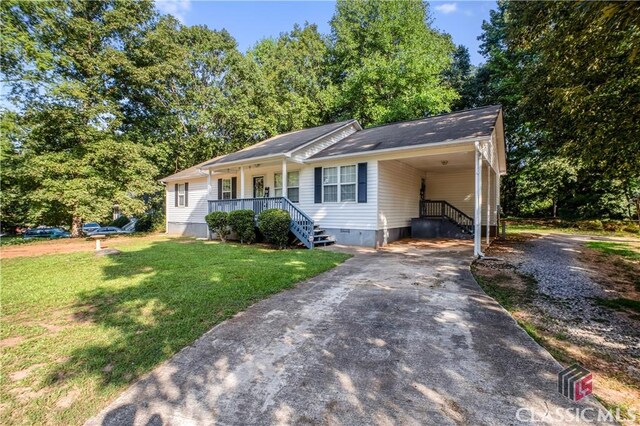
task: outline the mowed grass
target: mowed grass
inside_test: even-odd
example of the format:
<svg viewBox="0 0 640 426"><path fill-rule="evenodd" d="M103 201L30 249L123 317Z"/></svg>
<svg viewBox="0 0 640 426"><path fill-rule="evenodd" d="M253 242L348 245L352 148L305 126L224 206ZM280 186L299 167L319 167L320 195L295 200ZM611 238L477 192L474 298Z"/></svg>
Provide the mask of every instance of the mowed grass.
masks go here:
<svg viewBox="0 0 640 426"><path fill-rule="evenodd" d="M337 265L346 259L347 255L317 250L273 250L262 247L189 240L156 240L132 241L116 247L123 253L99 258L89 252L1 260L2 295L1 332L0 424L79 424L96 413L135 379L192 342L210 328L256 302Z"/></svg>
<svg viewBox="0 0 640 426"><path fill-rule="evenodd" d="M589 248L595 249L603 253L608 254L618 255L631 260L640 260L640 250L628 244L615 242L593 241L595 242L587 242L586 246Z"/></svg>

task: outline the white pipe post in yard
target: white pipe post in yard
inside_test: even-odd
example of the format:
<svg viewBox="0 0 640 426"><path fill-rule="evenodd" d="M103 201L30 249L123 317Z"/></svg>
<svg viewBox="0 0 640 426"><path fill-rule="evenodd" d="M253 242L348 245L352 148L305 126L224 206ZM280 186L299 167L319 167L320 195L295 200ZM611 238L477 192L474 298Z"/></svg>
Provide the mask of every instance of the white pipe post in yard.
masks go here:
<svg viewBox="0 0 640 426"><path fill-rule="evenodd" d="M282 195L283 197L287 197L287 164L286 159L283 159L282 164L282 176L281 180L282 182Z"/></svg>
<svg viewBox="0 0 640 426"><path fill-rule="evenodd" d="M482 199L482 156L479 145L476 145L475 158L475 177L474 218L474 257L483 256L481 249L481 223L482 217L481 213Z"/></svg>

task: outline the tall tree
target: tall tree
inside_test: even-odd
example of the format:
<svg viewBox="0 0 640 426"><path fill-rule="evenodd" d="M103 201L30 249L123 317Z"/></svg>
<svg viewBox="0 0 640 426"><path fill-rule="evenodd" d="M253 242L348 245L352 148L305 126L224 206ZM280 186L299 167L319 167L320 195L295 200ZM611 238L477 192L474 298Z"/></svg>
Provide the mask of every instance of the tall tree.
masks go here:
<svg viewBox="0 0 640 426"><path fill-rule="evenodd" d="M451 102L457 97L455 90L443 81L443 72L450 67L454 46L449 36L438 32L431 27L427 4L419 1L392 1L359 0L355 1L339 0L336 7L336 13L331 21L333 50L333 69L335 81L340 87L337 114L345 117L350 116L358 119L365 125L369 125L414 118L449 110Z"/></svg>
<svg viewBox="0 0 640 426"><path fill-rule="evenodd" d="M156 168L148 161L146 149L130 140L122 130L122 103L127 101L118 97L118 74L131 66L122 48L139 37L154 20L153 4L148 1L137 2L68 0L53 2L32 2L4 1L0 6L1 19L3 23L3 44L0 52L4 79L11 89L9 99L18 107L24 137L20 143L12 145L23 157L20 175L28 184L29 220L33 223L71 222L73 234L78 236L82 219L97 220L108 216L115 204L127 214L141 213L144 209L143 195L154 190L153 178Z"/></svg>
<svg viewBox="0 0 640 426"><path fill-rule="evenodd" d="M270 38L260 41L249 53L259 66L265 79L270 85L274 98L272 114L276 115L278 132L284 132L296 129L320 125L329 119L336 93L331 81L328 66L329 55L328 42L318 31L316 25L305 24L302 28L296 24L291 32L283 33L276 39Z"/></svg>
<svg viewBox="0 0 640 426"><path fill-rule="evenodd" d="M469 51L467 46L459 45L453 53L452 56L453 59L450 68L444 72L445 79L459 95L459 98L454 101L452 105L452 110L458 110L475 107L477 89L475 85L475 74L476 70L471 63Z"/></svg>
<svg viewBox="0 0 640 426"><path fill-rule="evenodd" d="M509 43L516 49L526 49L531 58L525 71L523 83L528 93L522 103L530 116L545 118L538 123L546 130L547 137L542 141L552 148L579 156L588 167L600 169L609 179L626 179L640 175L640 98L640 54L640 5L634 2L609 3L605 2L559 3L544 4L509 2L510 23L507 33Z"/></svg>
<svg viewBox="0 0 640 426"><path fill-rule="evenodd" d="M476 75L477 103L500 103L504 106L509 155L509 176L504 181L505 206L511 214L546 212L538 208L546 203L530 202L532 193L541 199L555 199L564 204L558 211L573 215L613 216L628 215L623 207L632 203L640 172L640 130L636 124L640 119L640 99L636 96L640 91L640 59L637 54L640 41L640 7L632 2L607 3L603 2L547 3L500 1L489 22L483 24L481 52L488 58ZM554 171L567 158L572 158L572 179L560 179ZM538 181L539 190L533 191L526 184L529 177ZM554 192L562 195L554 198Z"/></svg>
<svg viewBox="0 0 640 426"><path fill-rule="evenodd" d="M273 105L273 98L258 66L239 52L234 38L225 30L211 30L204 26L184 26L171 16L162 17L157 26L146 34L142 41L128 50L129 58L137 66L124 76L124 95L128 100L126 125L139 139L162 149L163 153L158 162L162 173L169 174L217 155L227 153L263 139L276 131L276 118L268 113Z"/></svg>

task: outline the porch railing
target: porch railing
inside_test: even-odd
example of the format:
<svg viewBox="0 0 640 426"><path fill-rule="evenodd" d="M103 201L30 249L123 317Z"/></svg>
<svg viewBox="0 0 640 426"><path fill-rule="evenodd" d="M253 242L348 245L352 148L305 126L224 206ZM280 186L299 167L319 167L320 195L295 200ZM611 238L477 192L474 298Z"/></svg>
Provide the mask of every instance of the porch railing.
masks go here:
<svg viewBox="0 0 640 426"><path fill-rule="evenodd" d="M291 215L290 231L308 248L313 248L314 244L314 221L295 204L285 197L268 197L264 198L233 199L227 200L208 200L208 212L221 211L228 212L247 209L254 211L256 220L261 212L268 209L277 208L287 211Z"/></svg>
<svg viewBox="0 0 640 426"><path fill-rule="evenodd" d="M446 201L442 200L420 200L420 217L431 218L439 218L443 220L448 220L454 223L464 231L472 235L474 234L473 218L472 218L457 208Z"/></svg>

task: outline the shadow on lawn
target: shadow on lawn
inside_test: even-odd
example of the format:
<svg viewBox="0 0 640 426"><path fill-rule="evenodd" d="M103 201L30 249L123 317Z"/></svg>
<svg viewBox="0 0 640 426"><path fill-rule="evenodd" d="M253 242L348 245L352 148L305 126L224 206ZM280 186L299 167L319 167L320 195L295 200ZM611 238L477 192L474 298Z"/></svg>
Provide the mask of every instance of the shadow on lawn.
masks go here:
<svg viewBox="0 0 640 426"><path fill-rule="evenodd" d="M275 251L254 246L202 243L184 244L179 241L156 242L141 250L126 252L111 257L103 270L105 284L89 292L81 294L75 307L75 316L78 321L87 321L101 326L103 332L93 341L75 351L67 362L63 363L49 378L52 383L83 373L99 378L102 385L118 386L130 382L193 341L213 326L265 297L292 286L303 278L316 274L327 268L327 262L316 262L317 256L327 259L329 254L314 253L313 262L310 253L297 250Z"/></svg>

